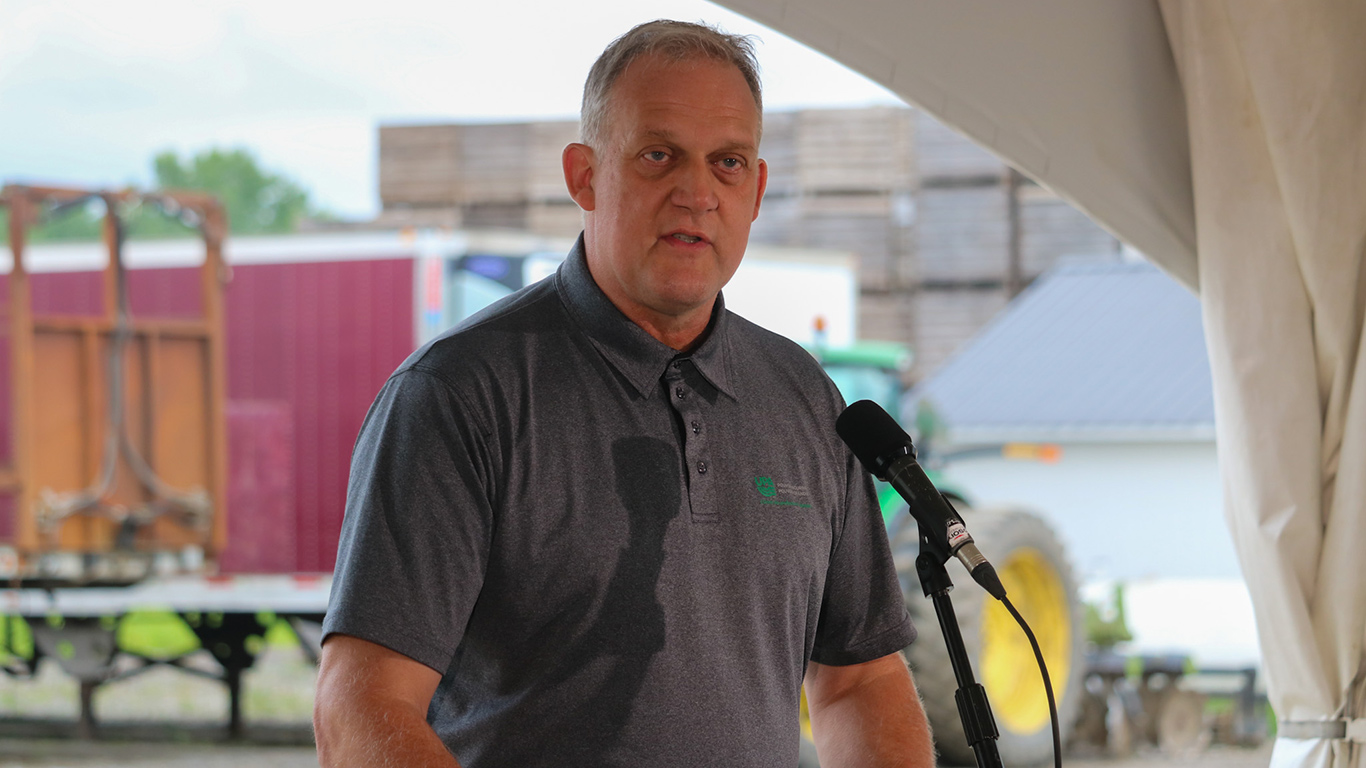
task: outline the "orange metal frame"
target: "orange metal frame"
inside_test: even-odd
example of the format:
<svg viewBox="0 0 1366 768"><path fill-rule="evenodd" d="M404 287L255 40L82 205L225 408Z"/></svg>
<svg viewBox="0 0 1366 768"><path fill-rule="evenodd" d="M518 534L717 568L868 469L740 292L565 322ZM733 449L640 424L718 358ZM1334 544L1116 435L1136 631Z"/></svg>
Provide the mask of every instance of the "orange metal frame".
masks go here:
<svg viewBox="0 0 1366 768"><path fill-rule="evenodd" d="M10 544L30 565L35 556L56 552L92 554L120 551L147 553L201 546L212 557L226 545L226 447L223 288L228 276L222 253L227 221L221 205L210 195L188 192L101 191L9 185L0 190L0 205L8 207L12 266L8 281L8 328L10 351L12 466L0 468L0 491L16 496L14 536ZM124 455L117 457L112 483L97 505L48 526L38 516L48 499L89 489L109 451L109 380L107 363L118 327L119 207L136 202L175 205L198 216L206 250L200 278L202 316L190 319L132 319L126 326L129 336L122 350L123 423L130 443L167 488L202 490L211 511L207 527L191 525L170 515L144 521L128 539L127 512L157 501ZM104 272L104 313L97 316L34 316L30 277L25 261L26 237L44 206L74 202L96 196L106 203L104 238L110 257Z"/></svg>

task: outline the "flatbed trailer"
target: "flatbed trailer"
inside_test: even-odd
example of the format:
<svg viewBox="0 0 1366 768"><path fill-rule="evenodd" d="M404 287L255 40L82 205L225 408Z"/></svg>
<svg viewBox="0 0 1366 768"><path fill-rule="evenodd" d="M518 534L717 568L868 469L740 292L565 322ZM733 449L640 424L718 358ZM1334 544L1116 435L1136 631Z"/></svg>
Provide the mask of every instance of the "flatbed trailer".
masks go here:
<svg viewBox="0 0 1366 768"><path fill-rule="evenodd" d="M32 675L41 661L49 658L80 685L79 733L88 738L97 732L92 696L98 687L137 675L155 666L167 666L222 682L229 693L228 733L235 737L243 735L243 673L255 664L259 642L275 620L287 622L298 638L305 655L316 663L320 651L321 629L331 585L331 573L153 577L128 586L0 589L0 616L23 618L32 636L34 653L6 671L21 676ZM145 613L171 613L183 619L202 647L181 654L148 656L120 647L116 640L119 618ZM193 658L201 650L211 655L217 669L207 669ZM13 642L6 627L5 641Z"/></svg>
<svg viewBox="0 0 1366 768"><path fill-rule="evenodd" d="M6 644L14 641L13 620L33 639L29 655L6 654L4 671L23 676L50 660L80 682L81 732L94 733L93 693L99 686L163 664L216 678L229 687L231 732L241 734L241 673L252 666L267 616L288 621L307 651L315 655L340 531L350 450L368 405L386 377L418 344L443 326L449 267L464 258L511 258L535 273L541 249L563 250L569 243L506 233L368 232L227 240L223 213L213 199L196 193L137 193L9 185L0 192L0 212L9 214L11 244L0 255L0 472L0 604ZM128 615L151 610L183 619L217 667L185 655L149 657L118 646L118 626ZM89 204L106 210L103 242L30 246L26 236L44 217ZM200 230L199 239L128 242L120 213L131 206L160 206Z"/></svg>

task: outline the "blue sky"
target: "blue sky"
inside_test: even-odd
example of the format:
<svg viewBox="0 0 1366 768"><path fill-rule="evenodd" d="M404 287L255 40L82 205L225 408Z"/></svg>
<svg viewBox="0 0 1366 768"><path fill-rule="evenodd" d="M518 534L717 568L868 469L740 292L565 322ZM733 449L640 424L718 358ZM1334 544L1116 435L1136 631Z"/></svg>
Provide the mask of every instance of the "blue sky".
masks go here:
<svg viewBox="0 0 1366 768"><path fill-rule="evenodd" d="M769 108L900 103L890 92L774 31L703 0L588 0L577 5L546 0L495 2L388 0L383 3L206 0L192 3L0 0L0 181L44 181L78 185L148 183L151 155L166 148L188 153L211 146L252 148L267 166L303 182L321 205L344 216L366 216L376 211L376 126L382 123L562 118L576 115L582 81L594 57L611 39L636 23L660 17L709 21L733 32L757 35Z"/></svg>

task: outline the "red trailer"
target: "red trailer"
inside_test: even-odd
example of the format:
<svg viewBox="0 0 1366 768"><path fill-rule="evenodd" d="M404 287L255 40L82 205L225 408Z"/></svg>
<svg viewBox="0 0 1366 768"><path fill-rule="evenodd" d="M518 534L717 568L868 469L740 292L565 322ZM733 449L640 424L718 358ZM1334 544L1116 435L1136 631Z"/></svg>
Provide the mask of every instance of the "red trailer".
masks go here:
<svg viewBox="0 0 1366 768"><path fill-rule="evenodd" d="M518 235L457 233L359 232L340 234L231 238L224 248L229 271L223 290L228 447L227 542L221 552L206 552L209 573L328 573L334 568L350 453L365 412L384 380L417 345L461 316L459 294L471 292L458 278L467 264L482 262L523 265L533 278L562 255L568 243ZM134 318L187 319L202 313L199 268L205 254L203 243L187 241L131 242L125 248L130 309ZM104 312L104 247L94 244L34 246L26 251L33 313L95 318ZM140 580L90 576L52 552L21 570L15 564L16 511L12 502L0 508L0 577L65 586ZM13 426L8 355L2 355L0 369L0 430L8 435ZM182 554L182 561L158 572L203 572L198 553ZM520 268L500 280L514 289L527 279ZM10 457L9 440L0 441L0 465ZM9 252L0 250L0 269L8 272ZM0 296L7 288L8 276L0 276Z"/></svg>
<svg viewBox="0 0 1366 768"><path fill-rule="evenodd" d="M65 356L44 354L51 340L39 336L36 374L25 377L12 347L32 345L10 324L0 346L0 468L16 464L15 435L25 428L50 438L54 423L70 427L74 451L46 450L25 460L61 472L38 473L35 483L0 482L0 581L0 614L29 618L37 656L51 658L82 683L82 723L93 728L90 698L97 685L117 678L113 618L147 607L180 612L221 664L233 698L232 727L240 730L239 675L255 661L246 639L263 631L256 617L265 610L290 620L308 648L325 609L342 519L350 453L367 408L385 379L417 345L490 297L545 274L570 244L510 233L368 232L228 239L218 266L213 239L129 242L119 248L125 270L111 268L109 242L24 247L21 272L10 273L14 254L0 251L0 297L7 317L38 318L28 325L64 331ZM127 407L129 443L163 474L182 457L190 466L213 465L201 456L179 457L171 447L204 443L197 433L180 442L196 411L215 411L196 391L220 389L225 460L218 503L206 504L205 534L158 519L127 534L133 515L71 515L46 535L37 535L38 500L81 492L100 468L100 447L106 444L108 367L102 364L115 338L111 281L117 272L125 288L129 335L119 380ZM162 339L188 329L221 346L221 386L192 348L176 360ZM147 495L124 488L105 499L115 509L132 508ZM17 402L38 403L52 419L16 411ZM197 372L171 386L166 372L188 367ZM59 401L50 391L57 383L79 396ZM120 462L117 479L127 487L127 470ZM172 393L190 391L188 407ZM207 319L221 306L219 326Z"/></svg>

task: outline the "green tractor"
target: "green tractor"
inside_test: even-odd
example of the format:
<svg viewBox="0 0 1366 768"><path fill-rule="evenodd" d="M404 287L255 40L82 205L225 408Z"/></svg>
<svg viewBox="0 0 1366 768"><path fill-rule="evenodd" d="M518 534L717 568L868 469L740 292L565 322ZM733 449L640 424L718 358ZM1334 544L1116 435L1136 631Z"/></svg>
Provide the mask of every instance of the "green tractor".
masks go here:
<svg viewBox="0 0 1366 768"><path fill-rule="evenodd" d="M930 408L920 408L913 431L920 463L961 515L984 555L995 565L1012 601L1037 635L1055 691L1064 743L1078 714L1083 694L1085 630L1075 578L1060 542L1049 525L1036 514L1016 507L974 508L965 492L943 483L943 468L953 460L987 453L1023 456L1056 455L1056 448L1017 445L980 447L954 453L936 454L934 437L940 429ZM1000 734L998 746L1006 766L1040 765L1052 759L1050 716L1041 678L1028 639L1003 606L980 589L962 569L949 564L955 610L976 677L986 688ZM875 482L907 608L919 631L919 639L904 651L932 726L940 762L951 765L975 765L975 757L965 739L954 695L957 685L931 601L924 596L914 567L919 550L918 527L900 496L887 483ZM846 348L816 347L812 351L848 402L871 399L895 415L901 411L903 375L911 359L905 346L883 342L861 342ZM818 766L809 744L803 746L803 766Z"/></svg>

